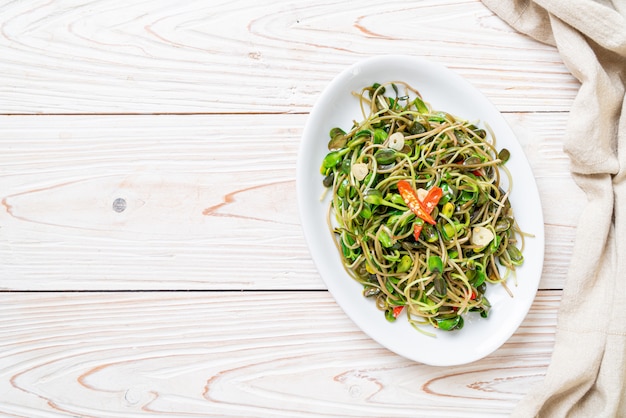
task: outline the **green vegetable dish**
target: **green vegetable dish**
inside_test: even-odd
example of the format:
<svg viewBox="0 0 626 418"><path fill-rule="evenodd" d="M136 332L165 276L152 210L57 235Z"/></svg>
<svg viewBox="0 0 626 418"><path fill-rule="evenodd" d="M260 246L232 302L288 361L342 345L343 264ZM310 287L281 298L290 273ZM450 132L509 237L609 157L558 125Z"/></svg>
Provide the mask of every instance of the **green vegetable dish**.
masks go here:
<svg viewBox="0 0 626 418"><path fill-rule="evenodd" d="M491 306L485 295L488 286L496 284L504 286L510 295L506 282L523 262L523 234L516 223L509 200L512 179L505 165L510 153L505 149L497 150L491 132L445 112L433 110L416 89L402 82L369 85L356 94L360 103L363 121L354 121L349 132L337 127L330 131L329 151L322 163L323 184L332 195L328 216L328 221L347 273L363 285L363 296L373 299L390 322L404 315L414 327L427 334L424 325L448 331L461 329L468 311L487 319ZM508 177L507 190L502 189L501 172Z"/></svg>

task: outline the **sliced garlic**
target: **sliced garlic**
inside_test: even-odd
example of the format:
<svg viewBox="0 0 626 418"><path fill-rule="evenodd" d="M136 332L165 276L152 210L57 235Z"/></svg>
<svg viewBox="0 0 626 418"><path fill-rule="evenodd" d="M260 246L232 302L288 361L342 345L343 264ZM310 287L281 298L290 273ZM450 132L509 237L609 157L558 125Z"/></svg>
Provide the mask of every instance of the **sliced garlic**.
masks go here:
<svg viewBox="0 0 626 418"><path fill-rule="evenodd" d="M401 151L404 147L405 142L404 138L404 134L400 132L396 132L389 136L388 140L388 147L393 149L397 151Z"/></svg>
<svg viewBox="0 0 626 418"><path fill-rule="evenodd" d="M484 247L490 243L494 238L494 234L489 228L477 226L472 229L472 233L470 241L473 245L480 247Z"/></svg>
<svg viewBox="0 0 626 418"><path fill-rule="evenodd" d="M351 166L351 172L355 178L356 180L361 181L368 175L369 171L368 165L364 163L356 163Z"/></svg>
<svg viewBox="0 0 626 418"><path fill-rule="evenodd" d="M423 202L428 194L428 191L422 188L418 188L416 191L418 199Z"/></svg>

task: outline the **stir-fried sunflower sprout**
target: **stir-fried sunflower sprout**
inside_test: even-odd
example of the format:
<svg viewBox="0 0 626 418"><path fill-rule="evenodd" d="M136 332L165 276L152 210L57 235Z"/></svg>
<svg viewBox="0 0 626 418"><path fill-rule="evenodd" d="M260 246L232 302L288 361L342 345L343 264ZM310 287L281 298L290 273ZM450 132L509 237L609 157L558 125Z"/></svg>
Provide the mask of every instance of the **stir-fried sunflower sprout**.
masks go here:
<svg viewBox="0 0 626 418"><path fill-rule="evenodd" d="M363 295L374 300L390 322L405 312L409 322L420 331L431 335L420 327L427 324L443 330L462 329L465 313L476 312L486 319L491 306L485 295L488 284L501 284L512 295L506 284L507 279L523 261L523 235L516 222L508 198L513 180L504 165L510 155L506 149L496 151L494 134L447 113L433 110L415 89L403 82L375 84L355 94L360 102L363 120L355 121L348 132L336 127L330 131L329 151L322 163L323 184L333 194L327 217L346 271L363 286ZM501 171L508 177L507 190L501 188Z"/></svg>

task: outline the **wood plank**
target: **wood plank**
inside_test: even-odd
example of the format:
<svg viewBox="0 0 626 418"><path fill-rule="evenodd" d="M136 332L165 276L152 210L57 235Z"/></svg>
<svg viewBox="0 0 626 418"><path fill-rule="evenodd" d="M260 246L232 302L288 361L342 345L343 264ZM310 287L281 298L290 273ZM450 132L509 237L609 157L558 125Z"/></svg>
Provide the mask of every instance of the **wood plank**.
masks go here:
<svg viewBox="0 0 626 418"><path fill-rule="evenodd" d="M158 0L130 5L122 0L10 2L0 7L2 26L0 33L0 114L75 113L188 113L307 112L323 89L335 75L357 60L374 55L400 53L421 56L451 67L483 91L503 111L568 111L579 85L564 66L556 50L515 32L476 0L429 0L393 3L367 0L358 3L314 0L305 3L280 0L251 3L246 1L214 2L182 2L174 0Z"/></svg>
<svg viewBox="0 0 626 418"><path fill-rule="evenodd" d="M49 417L53 416L136 417L163 414L178 416L304 416L389 416L494 417L507 415L525 392L544 375L551 354L560 292L540 291L530 313L514 336L491 356L469 365L439 368L408 361L384 349L356 328L325 291L313 292L215 292L39 293L0 293L0 399L0 415L9 416Z"/></svg>
<svg viewBox="0 0 626 418"><path fill-rule="evenodd" d="M324 289L303 240L295 196L295 162L306 115L173 115L156 118L148 116L0 116L0 136L4 148L0 156L0 288L15 290L271 289ZM565 116L561 114L507 114L533 166L543 202L547 232L546 261L541 288L561 288L571 253L575 226L583 196L569 175L566 155L559 151ZM124 198L125 209L114 202Z"/></svg>
<svg viewBox="0 0 626 418"><path fill-rule="evenodd" d="M252 115L245 118L240 116L186 117L5 117L0 124L5 152L0 156L2 201L1 223L2 287L12 289L106 289L289 288L320 288L321 284L302 239L295 201L295 163L303 116L261 117ZM119 213L114 206L115 199L124 199L127 207Z"/></svg>

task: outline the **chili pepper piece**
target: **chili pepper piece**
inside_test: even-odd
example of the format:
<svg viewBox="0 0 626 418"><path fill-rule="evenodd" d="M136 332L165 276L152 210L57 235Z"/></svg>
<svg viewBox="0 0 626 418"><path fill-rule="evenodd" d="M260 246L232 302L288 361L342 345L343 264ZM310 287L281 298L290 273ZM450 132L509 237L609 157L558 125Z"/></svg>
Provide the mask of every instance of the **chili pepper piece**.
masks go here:
<svg viewBox="0 0 626 418"><path fill-rule="evenodd" d="M430 216L432 211L437 205L441 199L443 195L443 189L435 186L426 192L423 200L426 211ZM419 241L419 237L423 228L423 224L420 219L420 223L414 223L414 239ZM420 195L416 191L416 194ZM419 196L417 200L419 201Z"/></svg>
<svg viewBox="0 0 626 418"><path fill-rule="evenodd" d="M435 207L436 207L443 195L443 189L436 186L432 186L428 191L423 203L428 214L430 214Z"/></svg>
<svg viewBox="0 0 626 418"><path fill-rule="evenodd" d="M436 223L432 217L427 212L427 210L423 202L418 199L416 191L412 187L408 181L404 180L400 180L397 184L398 190L401 196L405 203L414 214L424 220L424 221L434 225Z"/></svg>
<svg viewBox="0 0 626 418"><path fill-rule="evenodd" d="M419 224L418 223L414 223L413 226L413 232L414 238L417 242L419 239L419 237L423 228L423 223Z"/></svg>

